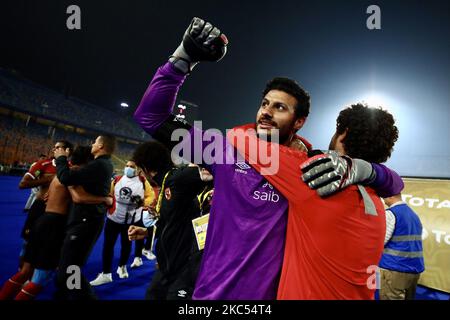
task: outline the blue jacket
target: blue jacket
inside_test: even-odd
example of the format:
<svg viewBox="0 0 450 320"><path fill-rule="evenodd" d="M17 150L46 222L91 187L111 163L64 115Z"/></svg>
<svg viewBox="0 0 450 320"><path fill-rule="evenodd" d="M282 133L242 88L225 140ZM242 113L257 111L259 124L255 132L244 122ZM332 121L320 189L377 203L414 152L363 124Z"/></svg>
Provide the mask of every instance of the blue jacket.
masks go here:
<svg viewBox="0 0 450 320"><path fill-rule="evenodd" d="M389 209L394 215L396 219L394 232L390 240L385 245L384 251L380 263L380 267L386 269L400 272L411 273L420 273L424 271L424 264L422 242L422 225L419 218L415 212L409 207L404 202L390 207Z"/></svg>

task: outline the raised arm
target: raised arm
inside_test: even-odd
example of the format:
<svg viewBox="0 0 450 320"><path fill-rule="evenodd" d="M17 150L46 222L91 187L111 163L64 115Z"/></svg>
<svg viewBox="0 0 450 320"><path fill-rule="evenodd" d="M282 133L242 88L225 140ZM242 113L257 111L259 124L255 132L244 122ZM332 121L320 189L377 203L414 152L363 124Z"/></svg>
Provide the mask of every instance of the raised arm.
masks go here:
<svg viewBox="0 0 450 320"><path fill-rule="evenodd" d="M134 114L134 118L141 128L148 133L153 136L162 126L172 113L173 107L175 103L178 92L186 77L186 75L174 67L173 63L167 62L157 70L139 105Z"/></svg>
<svg viewBox="0 0 450 320"><path fill-rule="evenodd" d="M144 95L137 109L134 114L135 121L148 133L154 138L164 144L171 150L177 142L172 142L171 136L174 131L178 129L185 129L190 132L191 126L187 123L177 119L171 114L175 103L178 92L187 75L198 62L203 61L218 61L225 55L226 51L227 39L217 28L199 18L194 18L184 34L182 42L178 47L170 58L169 61L158 69Z"/></svg>

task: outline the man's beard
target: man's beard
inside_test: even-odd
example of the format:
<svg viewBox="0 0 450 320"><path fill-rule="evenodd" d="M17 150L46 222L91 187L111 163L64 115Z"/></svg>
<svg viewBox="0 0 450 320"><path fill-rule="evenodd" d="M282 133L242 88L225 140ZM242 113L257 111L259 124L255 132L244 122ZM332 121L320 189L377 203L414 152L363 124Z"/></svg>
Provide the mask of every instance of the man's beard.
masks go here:
<svg viewBox="0 0 450 320"><path fill-rule="evenodd" d="M273 142L279 144L283 144L287 143L291 136L292 135L286 135L280 136L280 130L278 129L273 129L269 130L264 130L267 131L263 133L257 132L257 137L262 140L269 142Z"/></svg>
<svg viewBox="0 0 450 320"><path fill-rule="evenodd" d="M276 122L269 118L261 118L256 122L256 126L262 124L261 121L265 121L265 122L270 124L272 127L271 129L261 129L265 131L263 132L265 133L261 133L257 131L257 135L259 139L264 140L268 142L274 142L282 145L288 143L291 138L292 138L292 134L288 133L284 134L281 134L281 131ZM288 130L291 131L293 130Z"/></svg>

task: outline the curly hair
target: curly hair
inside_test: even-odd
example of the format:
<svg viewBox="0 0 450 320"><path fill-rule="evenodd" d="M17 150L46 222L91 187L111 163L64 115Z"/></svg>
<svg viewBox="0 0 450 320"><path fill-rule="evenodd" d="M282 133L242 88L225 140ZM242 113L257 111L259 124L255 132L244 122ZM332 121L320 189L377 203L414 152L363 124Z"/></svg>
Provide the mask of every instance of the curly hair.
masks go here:
<svg viewBox="0 0 450 320"><path fill-rule="evenodd" d="M385 162L391 155L394 145L398 138L398 129L395 125L395 120L391 114L381 108L371 108L366 105L361 103L357 103L341 111L337 119L336 131L339 135L347 131L347 133L343 140L345 150L348 156L365 160L370 162L379 163Z"/></svg>
<svg viewBox="0 0 450 320"><path fill-rule="evenodd" d="M160 172L164 170L169 166L172 166L172 162L170 153L168 149L161 143L156 141L150 141L141 144L136 148L130 161L134 161L138 167L142 168L144 171L149 172L153 171Z"/></svg>
<svg viewBox="0 0 450 320"><path fill-rule="evenodd" d="M308 93L294 80L288 78L280 77L276 77L268 82L263 92L263 98L270 90L279 90L287 93L296 98L297 102L295 113L297 118L306 117L309 115L310 107L310 97Z"/></svg>

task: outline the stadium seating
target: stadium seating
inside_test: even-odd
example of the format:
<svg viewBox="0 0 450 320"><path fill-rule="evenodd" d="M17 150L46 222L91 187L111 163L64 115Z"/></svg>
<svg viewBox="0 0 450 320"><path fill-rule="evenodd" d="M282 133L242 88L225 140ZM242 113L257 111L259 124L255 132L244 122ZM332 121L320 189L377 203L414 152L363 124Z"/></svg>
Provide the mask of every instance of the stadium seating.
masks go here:
<svg viewBox="0 0 450 320"><path fill-rule="evenodd" d="M67 97L60 93L40 86L20 77L12 72L0 69L0 104L11 108L38 116L85 128L112 134L123 137L140 141L149 139L149 136L136 125L130 115L126 116L72 97Z"/></svg>

